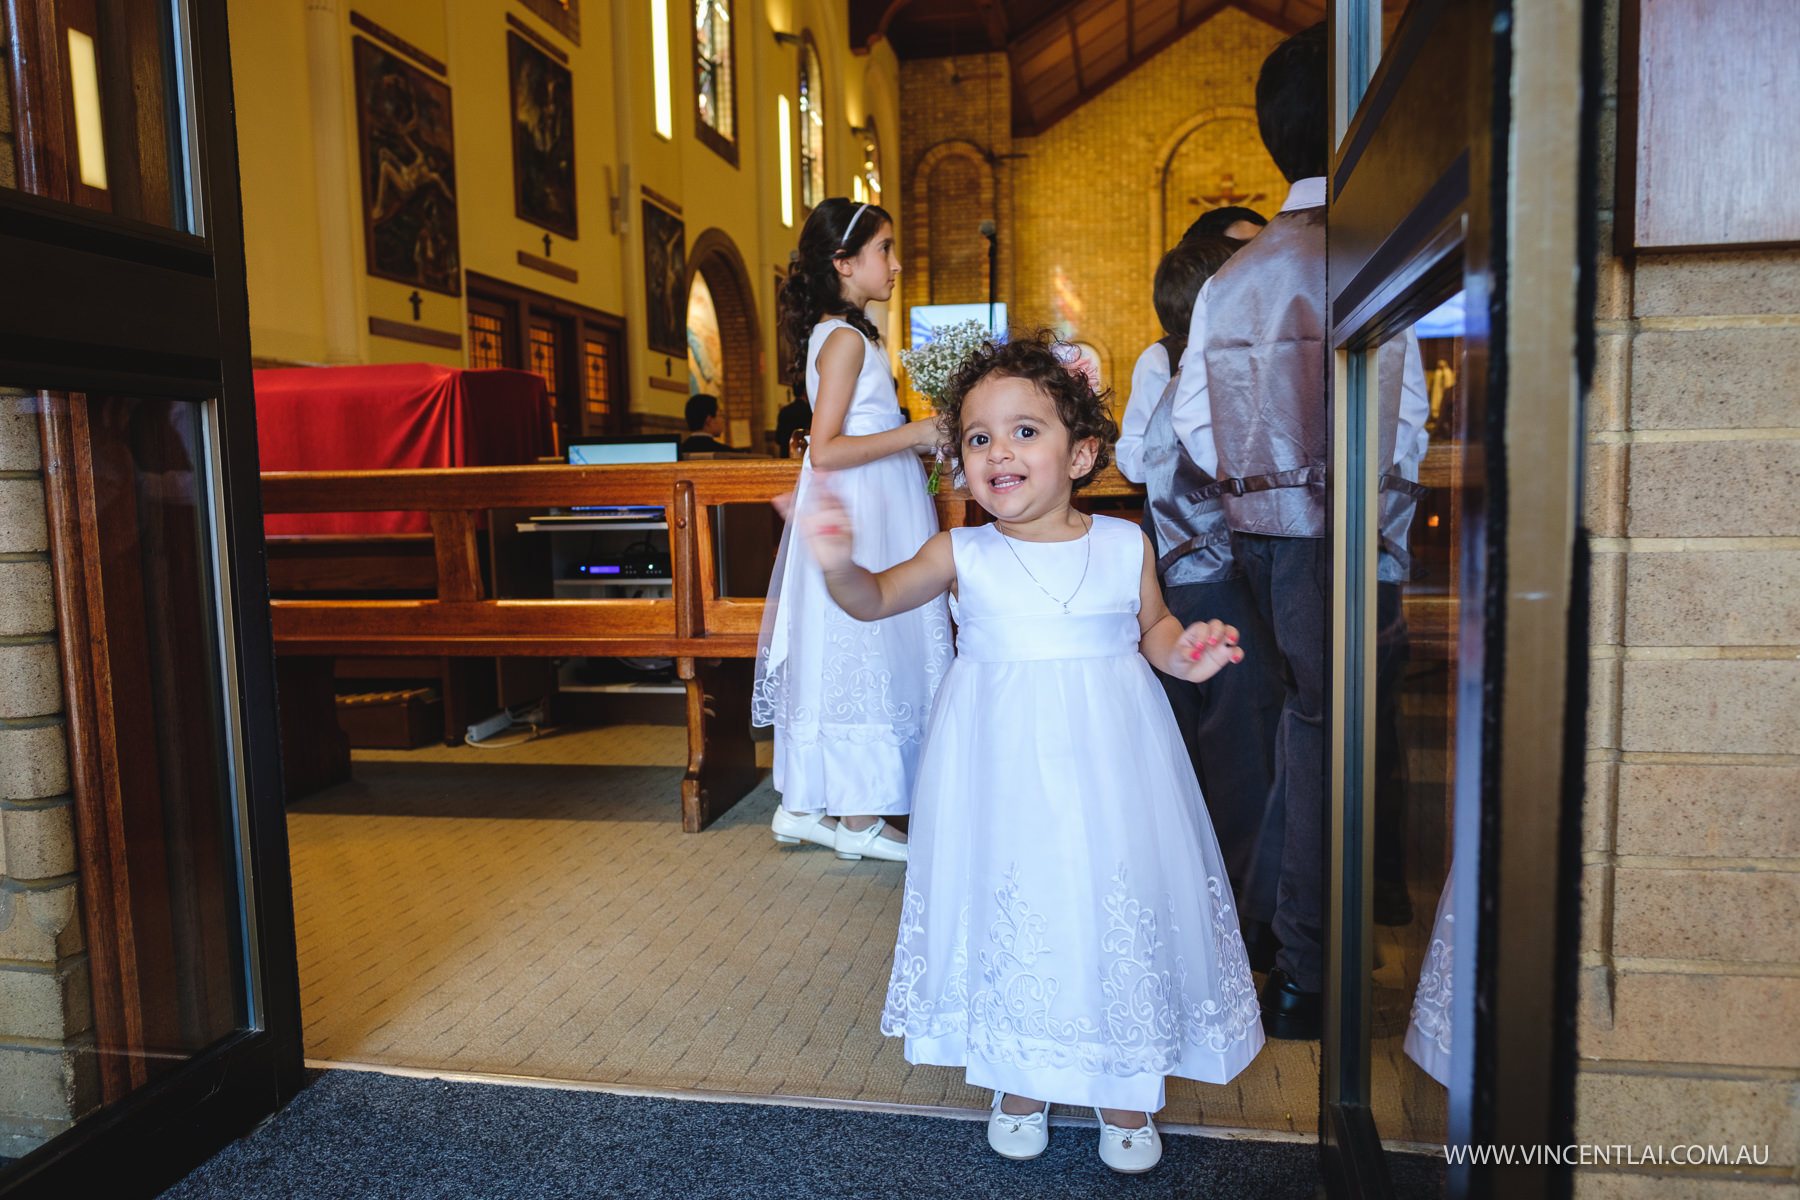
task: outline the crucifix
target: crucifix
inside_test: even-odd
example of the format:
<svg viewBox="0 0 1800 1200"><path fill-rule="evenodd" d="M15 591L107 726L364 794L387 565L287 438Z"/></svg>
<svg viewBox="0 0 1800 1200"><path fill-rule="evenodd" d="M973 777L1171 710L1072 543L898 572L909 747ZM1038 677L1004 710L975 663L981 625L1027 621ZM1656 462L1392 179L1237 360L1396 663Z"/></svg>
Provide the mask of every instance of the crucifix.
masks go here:
<svg viewBox="0 0 1800 1200"><path fill-rule="evenodd" d="M421 312L422 298L419 292L415 289L407 299L411 304L413 312L413 318L416 322L421 319Z"/></svg>
<svg viewBox="0 0 1800 1200"><path fill-rule="evenodd" d="M1251 203L1264 198L1265 194L1238 192L1233 173L1223 173L1220 178L1219 190L1217 194L1190 198L1189 203L1197 205L1204 203L1211 207L1218 207Z"/></svg>
<svg viewBox="0 0 1800 1200"><path fill-rule="evenodd" d="M544 246L546 259L551 256L551 246L552 240L550 234L545 234L542 239Z"/></svg>

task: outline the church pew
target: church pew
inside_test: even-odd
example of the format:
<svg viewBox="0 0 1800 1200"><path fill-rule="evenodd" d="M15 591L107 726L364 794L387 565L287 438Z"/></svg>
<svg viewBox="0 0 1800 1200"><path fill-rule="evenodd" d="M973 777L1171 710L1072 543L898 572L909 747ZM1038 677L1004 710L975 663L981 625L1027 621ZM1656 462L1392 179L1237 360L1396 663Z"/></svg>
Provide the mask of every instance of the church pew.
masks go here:
<svg viewBox="0 0 1800 1200"><path fill-rule="evenodd" d="M355 472L276 472L263 475L264 510L270 513L400 511L429 512L436 593L433 598L363 599L283 598L271 603L277 653L286 656L649 656L674 658L685 690L690 752L681 793L684 830L698 832L733 804L759 779L748 722L750 680L763 607L763 598L720 595L710 509L723 504L766 504L793 488L799 463L768 460L597 467L556 466ZM481 567L478 519L487 510L537 510L576 505L638 505L662 507L668 516L674 581L669 598L594 600L507 599L492 597Z"/></svg>

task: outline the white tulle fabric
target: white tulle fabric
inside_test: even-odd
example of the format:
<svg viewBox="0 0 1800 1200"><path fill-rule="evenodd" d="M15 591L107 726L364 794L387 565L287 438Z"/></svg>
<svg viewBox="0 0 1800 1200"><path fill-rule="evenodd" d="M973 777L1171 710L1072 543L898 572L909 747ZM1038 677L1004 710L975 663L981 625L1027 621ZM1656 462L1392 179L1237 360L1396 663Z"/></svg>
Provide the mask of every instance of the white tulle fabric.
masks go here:
<svg viewBox="0 0 1800 1200"><path fill-rule="evenodd" d="M934 694L953 656L947 610L943 599L883 621L863 622L848 615L829 598L820 567L795 532L801 515L816 501L818 480L808 456L801 468L794 510L782 535L761 630L752 699L752 724L774 729L774 783L788 811L892 815L909 813L919 751ZM911 558L939 528L919 458L909 451L829 474L829 485L848 509L855 533L854 561L874 572ZM842 430L857 437L894 428L903 422L886 358L874 345L865 343L865 357ZM807 355L808 394L818 395L817 355L830 332L848 323L833 319L814 328Z"/></svg>
<svg viewBox="0 0 1800 1200"><path fill-rule="evenodd" d="M1455 916L1453 898L1456 866L1453 862L1439 899L1431 936L1417 986L1408 1029L1402 1044L1406 1054L1439 1084L1449 1087L1452 1056L1452 977L1455 941Z"/></svg>
<svg viewBox="0 0 1800 1200"><path fill-rule="evenodd" d="M958 654L935 703L920 768L902 913L882 1029L904 1039L909 1062L965 1067L969 1083L1056 1102L1155 1111L1168 1074L1221 1084L1243 1070L1264 1043L1258 1004L1220 852L1174 718L1138 643L1138 594L1145 545L1137 525L1096 516L1086 577L1064 615L1058 602L1075 590L1089 548L1082 542L1008 544L995 526L953 530L957 577Z"/></svg>

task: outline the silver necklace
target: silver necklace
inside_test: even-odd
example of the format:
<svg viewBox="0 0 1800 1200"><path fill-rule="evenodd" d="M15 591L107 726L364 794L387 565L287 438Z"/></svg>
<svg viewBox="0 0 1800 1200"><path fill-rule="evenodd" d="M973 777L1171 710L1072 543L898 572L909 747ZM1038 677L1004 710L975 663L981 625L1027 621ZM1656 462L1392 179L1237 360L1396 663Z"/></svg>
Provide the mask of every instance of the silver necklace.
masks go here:
<svg viewBox="0 0 1800 1200"><path fill-rule="evenodd" d="M1069 614L1069 605L1083 586L1091 559L1091 540L1092 518L1090 517L1082 538L1085 544L1083 570L1075 588L1066 599L1061 599L1053 595L1029 569L1012 545L1013 539L997 528L995 528L1020 567L1040 590L1055 603L1059 604L1064 614Z"/></svg>

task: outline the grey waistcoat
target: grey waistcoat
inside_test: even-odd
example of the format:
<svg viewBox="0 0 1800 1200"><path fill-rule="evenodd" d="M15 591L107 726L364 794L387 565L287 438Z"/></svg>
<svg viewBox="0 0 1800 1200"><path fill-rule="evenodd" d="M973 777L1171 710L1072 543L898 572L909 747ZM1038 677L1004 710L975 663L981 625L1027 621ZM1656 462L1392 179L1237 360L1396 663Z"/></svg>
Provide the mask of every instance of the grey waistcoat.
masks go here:
<svg viewBox="0 0 1800 1200"><path fill-rule="evenodd" d="M1208 296L1207 339L1204 354L1221 498L1228 526L1240 532L1291 537L1324 537L1327 533L1327 458L1330 428L1326 375L1327 355L1326 208L1282 211L1213 277ZM1382 546L1407 570L1406 536L1416 499L1424 490L1393 473L1405 348L1404 338L1392 338L1377 355L1381 448L1379 497Z"/></svg>
<svg viewBox="0 0 1800 1200"><path fill-rule="evenodd" d="M1237 575L1218 485L1195 463L1177 438L1171 417L1181 372L1178 366L1154 408L1145 431L1141 463L1148 513L1158 556L1157 569L1160 580L1167 586L1217 582Z"/></svg>
<svg viewBox="0 0 1800 1200"><path fill-rule="evenodd" d="M1326 536L1326 457L1330 424L1326 395L1326 210L1321 207L1281 212L1212 278L1207 301L1207 334L1203 350L1224 512L1231 528L1242 532L1293 537Z"/></svg>

